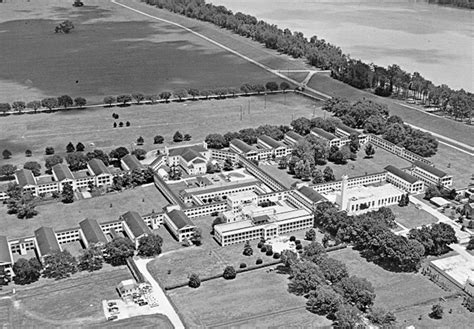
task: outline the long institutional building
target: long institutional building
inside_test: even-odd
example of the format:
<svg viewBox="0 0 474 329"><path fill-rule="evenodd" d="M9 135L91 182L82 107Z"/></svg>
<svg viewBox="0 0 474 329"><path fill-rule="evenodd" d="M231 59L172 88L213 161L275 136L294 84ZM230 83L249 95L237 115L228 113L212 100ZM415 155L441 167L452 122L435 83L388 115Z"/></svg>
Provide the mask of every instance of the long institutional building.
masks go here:
<svg viewBox="0 0 474 329"><path fill-rule="evenodd" d="M86 218L73 228L57 231L50 227L38 227L33 235L20 238L0 237L0 266L12 266L15 254L24 255L32 249L41 260L53 250L61 250L63 244L79 241L86 247L92 244L104 244L116 235L124 235L136 243L141 237L164 224L178 242L191 238L197 228L191 219L204 216L218 215L225 219L225 223L214 226L215 238L222 246L263 238L267 239L298 230L304 230L314 226L313 210L321 202L329 201L350 214L358 214L398 203L403 194L420 194L427 185L434 184L449 187L452 183L452 177L422 161L415 160L409 168L400 169L390 165L379 173L351 178L344 176L341 180L313 185L303 183L294 188L289 189L259 168L252 160L273 159L291 154L293 146L304 137L290 130L281 142L266 136L260 137L256 146L251 146L240 140L232 140L228 149L208 149L206 143L165 148L148 167L155 171L154 184L170 204L160 212L143 214L130 211L111 221L104 222L99 219ZM69 183L76 189L88 186L91 182L98 187L111 185L114 177L122 172L146 168L133 156L127 156L121 162L122 170L116 171L106 166L99 160L91 160L86 170L72 173L66 165L57 165L52 168L52 175L36 177L29 170L20 170L15 175L16 181L23 189L36 195L61 191L65 183ZM206 174L207 163L223 161L228 159L242 168L226 172ZM340 129L335 138L317 131L318 136L329 143L337 139L344 144L354 131ZM175 181L169 180L168 173L170 167L178 167L187 174L185 180ZM359 133L358 138L363 143L370 141L371 137Z"/></svg>

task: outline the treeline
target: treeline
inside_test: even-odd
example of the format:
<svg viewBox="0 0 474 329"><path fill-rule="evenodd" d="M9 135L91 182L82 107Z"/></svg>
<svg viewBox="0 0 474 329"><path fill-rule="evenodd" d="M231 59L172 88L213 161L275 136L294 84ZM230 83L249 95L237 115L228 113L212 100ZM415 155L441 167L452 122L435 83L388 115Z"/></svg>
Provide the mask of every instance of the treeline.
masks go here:
<svg viewBox="0 0 474 329"><path fill-rule="evenodd" d="M323 109L332 113L346 125L352 128L363 129L366 133L370 133L383 136L383 138L392 143L402 147L414 153L424 157L429 157L437 153L438 142L430 133L415 129L404 123L400 117L396 116L389 116L389 112L386 106L366 99L361 100L351 103L345 99L334 98L324 102ZM333 134L335 128L332 126L321 127Z"/></svg>
<svg viewBox="0 0 474 329"><path fill-rule="evenodd" d="M286 132L290 130L289 126L282 125L278 126L272 125L263 125L256 128L248 128L242 129L237 132L228 132L223 135L215 133L207 135L205 141L209 148L220 149L224 148L229 146L230 141L234 139L239 139L250 145L257 143L257 139L259 136L266 135L276 140L282 140Z"/></svg>
<svg viewBox="0 0 474 329"><path fill-rule="evenodd" d="M471 0L428 0L428 3L432 4L447 5L455 7L465 8L474 9L474 2Z"/></svg>
<svg viewBox="0 0 474 329"><path fill-rule="evenodd" d="M244 14L240 12L234 13L223 6L216 6L201 0L142 0L147 3L192 18L212 23L218 26L232 31L242 36L250 38L263 44L267 47L296 58L304 58L312 65L322 69L331 70L331 76L352 86L361 89L371 89L378 95L387 97L392 95L404 98L417 98L426 105L439 107L448 114L460 119L471 118L474 101L474 95L461 89L457 91L450 89L447 85L436 86L430 81L424 78L417 72L411 74L403 70L396 63L386 68L372 64L368 64L344 54L340 48L314 36L308 40L301 32L293 32L287 28L283 30L277 26L258 19L253 16Z"/></svg>
<svg viewBox="0 0 474 329"><path fill-rule="evenodd" d="M394 271L412 272L418 269L424 256L429 255L439 255L448 251L448 245L457 242L454 230L448 225L443 223L435 224L430 228L412 229L407 237L395 234L391 230L395 225L395 217L392 211L388 208L383 207L376 211L370 212L356 216L349 216L346 212L342 212L328 202L317 205L315 213L315 224L323 228L335 237L339 241L353 244L355 248L359 250L363 256L385 268Z"/></svg>

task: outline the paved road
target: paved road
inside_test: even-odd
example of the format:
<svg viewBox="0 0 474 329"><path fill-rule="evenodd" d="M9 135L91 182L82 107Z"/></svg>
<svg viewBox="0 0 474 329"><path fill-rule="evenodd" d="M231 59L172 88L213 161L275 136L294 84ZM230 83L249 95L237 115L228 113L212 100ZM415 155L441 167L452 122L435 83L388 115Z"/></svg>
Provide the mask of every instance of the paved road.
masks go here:
<svg viewBox="0 0 474 329"><path fill-rule="evenodd" d="M280 73L286 71L284 70L273 69L267 66L224 45L214 40L183 25L164 19L157 17L131 7L118 2L115 0L111 0L111 2L142 15L180 28L201 38L215 45L220 48L225 50L273 74L298 86L303 86L302 84ZM459 150L461 150L452 144L460 146L463 143L461 143L439 134L436 134L437 137L444 140L443 144ZM304 86L305 90L309 91L323 100L332 98L331 96L307 86ZM472 146L464 144L462 146L467 146L467 150L472 151ZM308 75L311 79L313 75L310 69L310 74ZM427 132L433 133L427 129Z"/></svg>
<svg viewBox="0 0 474 329"><path fill-rule="evenodd" d="M138 269L143 275L147 281L151 284L152 288L152 293L158 301L159 305L158 307L160 312L168 317L175 329L185 328L184 324L181 320L179 316L170 302L162 289L156 281L149 272L147 268L147 264L153 259L139 259L135 261Z"/></svg>
<svg viewBox="0 0 474 329"><path fill-rule="evenodd" d="M437 218L438 222L442 222L447 224L451 226L455 231L458 239L460 243L464 243L468 241L472 233L469 232L469 230L461 231L461 225L455 222L440 212L421 201L412 196L408 197L412 203L419 206L419 207Z"/></svg>

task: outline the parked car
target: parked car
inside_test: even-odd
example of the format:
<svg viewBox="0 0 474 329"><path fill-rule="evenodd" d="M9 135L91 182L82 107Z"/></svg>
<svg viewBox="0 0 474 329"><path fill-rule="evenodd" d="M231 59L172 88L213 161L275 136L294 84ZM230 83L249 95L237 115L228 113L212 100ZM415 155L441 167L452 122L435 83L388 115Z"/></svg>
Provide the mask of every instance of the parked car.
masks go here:
<svg viewBox="0 0 474 329"><path fill-rule="evenodd" d="M144 301L141 301L141 303L140 301L138 305L141 306L148 305L148 302Z"/></svg>
<svg viewBox="0 0 474 329"><path fill-rule="evenodd" d="M117 315L113 315L109 317L108 316L107 320L110 321L118 319L118 316Z"/></svg>

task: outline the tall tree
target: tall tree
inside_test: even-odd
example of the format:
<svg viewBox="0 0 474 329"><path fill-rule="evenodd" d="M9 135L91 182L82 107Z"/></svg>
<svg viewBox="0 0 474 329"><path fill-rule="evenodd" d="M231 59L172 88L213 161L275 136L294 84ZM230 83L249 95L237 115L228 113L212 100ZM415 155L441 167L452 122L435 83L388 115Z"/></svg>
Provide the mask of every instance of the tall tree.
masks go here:
<svg viewBox="0 0 474 329"><path fill-rule="evenodd" d="M72 185L69 183L65 183L63 187L62 194L62 202L65 203L73 203L74 201L74 193Z"/></svg>
<svg viewBox="0 0 474 329"><path fill-rule="evenodd" d="M73 105L73 99L68 95L63 95L59 97L58 97L57 101L58 105L64 107L65 109Z"/></svg>
<svg viewBox="0 0 474 329"><path fill-rule="evenodd" d="M57 280L69 277L72 274L76 273L78 269L77 266L77 262L74 256L73 256L66 250L62 251L58 250L57 251L53 251L44 258L44 269L42 275L47 278L53 278Z"/></svg>

